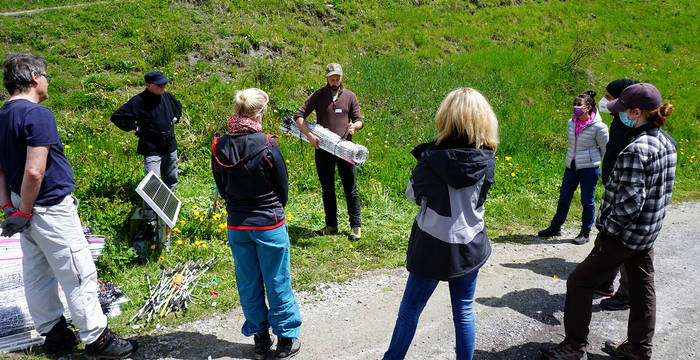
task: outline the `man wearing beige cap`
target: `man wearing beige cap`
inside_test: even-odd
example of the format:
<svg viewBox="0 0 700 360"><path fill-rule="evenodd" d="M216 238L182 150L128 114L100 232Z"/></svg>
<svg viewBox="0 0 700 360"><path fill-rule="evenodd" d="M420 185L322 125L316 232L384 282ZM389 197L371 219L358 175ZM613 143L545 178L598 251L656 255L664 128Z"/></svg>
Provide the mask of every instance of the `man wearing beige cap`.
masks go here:
<svg viewBox="0 0 700 360"><path fill-rule="evenodd" d="M326 226L316 233L322 235L335 234L338 230L336 197L335 192L335 167L337 167L345 193L351 230L349 240L359 240L361 236L361 216L359 195L356 185L356 166L341 159L334 155L320 149L320 139L311 133L304 123L304 119L315 110L317 118L317 123L335 133L345 140L352 141L352 136L355 131L363 127L363 121L358 101L354 93L342 87L342 67L336 63L331 63L326 66L326 75L327 85L312 94L294 116L296 123L315 149L315 159L318 177L321 184Z"/></svg>

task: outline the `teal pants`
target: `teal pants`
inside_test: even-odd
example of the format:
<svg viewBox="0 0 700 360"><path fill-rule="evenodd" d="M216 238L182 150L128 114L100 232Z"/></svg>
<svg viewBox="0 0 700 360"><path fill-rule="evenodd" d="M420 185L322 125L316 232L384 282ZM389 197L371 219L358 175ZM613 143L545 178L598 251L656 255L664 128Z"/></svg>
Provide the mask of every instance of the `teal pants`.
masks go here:
<svg viewBox="0 0 700 360"><path fill-rule="evenodd" d="M246 320L242 327L242 332L245 336L249 336L266 331L271 327L275 335L291 338L298 338L301 324L301 317L297 301L291 287L289 238L285 224L277 228L269 230L228 230L228 240L234 258L236 282L243 312ZM266 291L269 308L265 301Z"/></svg>

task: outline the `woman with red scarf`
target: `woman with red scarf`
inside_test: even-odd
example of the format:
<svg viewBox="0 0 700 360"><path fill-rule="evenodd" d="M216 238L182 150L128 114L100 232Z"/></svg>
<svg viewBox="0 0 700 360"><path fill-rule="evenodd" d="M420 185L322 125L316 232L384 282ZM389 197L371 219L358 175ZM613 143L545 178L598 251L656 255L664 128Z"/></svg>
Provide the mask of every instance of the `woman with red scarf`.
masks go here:
<svg viewBox="0 0 700 360"><path fill-rule="evenodd" d="M573 115L567 124L569 145L566 156L566 166L562 182L556 213L547 229L538 232L538 237L549 237L561 235L560 229L567 217L574 192L580 183L581 187L581 202L583 209L581 230L572 243L580 245L589 241L589 233L594 221L595 213L595 204L594 197L596 185L600 176L600 164L604 156L609 136L607 127L602 121L597 111L594 91L588 91L575 98L573 105Z"/></svg>
<svg viewBox="0 0 700 360"><path fill-rule="evenodd" d="M285 222L284 208L288 199L288 176L284 160L274 136L263 133L261 123L270 97L264 92L256 87L236 92L234 109L235 113L228 122L229 134L215 139L212 148L212 171L218 190L226 202L228 231L227 238L234 258L236 282L245 319L241 332L247 336L254 335L254 351L256 359L264 359L273 342L269 332L269 327L278 338L276 359L286 359L297 354L300 348L299 334L301 319L297 301L291 287L289 239ZM266 293L269 307L265 301Z"/></svg>

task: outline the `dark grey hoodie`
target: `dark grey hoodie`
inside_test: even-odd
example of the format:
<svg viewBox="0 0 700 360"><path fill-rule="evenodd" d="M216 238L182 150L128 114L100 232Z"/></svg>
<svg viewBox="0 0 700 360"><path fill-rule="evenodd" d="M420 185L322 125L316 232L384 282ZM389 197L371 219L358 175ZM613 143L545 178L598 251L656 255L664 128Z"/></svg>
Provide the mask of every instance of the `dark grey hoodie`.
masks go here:
<svg viewBox="0 0 700 360"><path fill-rule="evenodd" d="M414 222L407 251L407 269L416 275L438 280L449 280L466 276L481 267L489 257L491 250L484 223L484 204L488 190L494 182L495 160L493 151L489 149L477 149L472 146L466 145L466 141L450 141L437 146L433 143L420 144L411 153L419 160L407 185L406 196L421 207Z"/></svg>

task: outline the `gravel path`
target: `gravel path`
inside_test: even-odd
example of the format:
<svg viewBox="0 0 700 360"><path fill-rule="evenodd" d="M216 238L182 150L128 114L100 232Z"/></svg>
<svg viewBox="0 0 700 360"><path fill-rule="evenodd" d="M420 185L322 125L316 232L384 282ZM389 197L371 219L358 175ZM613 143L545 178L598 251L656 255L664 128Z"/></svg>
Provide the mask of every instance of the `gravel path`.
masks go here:
<svg viewBox="0 0 700 360"><path fill-rule="evenodd" d="M16 11L6 12L0 12L0 16L13 16L27 14L44 11L62 9L80 7L92 5L99 4L107 3L107 1L96 1L89 3L84 3L68 5L50 7L38 8L33 9Z"/></svg>
<svg viewBox="0 0 700 360"><path fill-rule="evenodd" d="M578 246L568 243L576 234L572 230L559 239L544 241L524 235L514 235L495 240L492 256L480 272L476 294L477 341L475 359L534 359L538 347L545 343L560 341L563 337L563 309L567 275L590 251L592 244ZM369 271L351 282L325 285L318 293L298 293L303 318L302 333L302 352L294 359L379 359L388 346L407 274L404 269ZM657 322L655 341L655 359L699 359L700 292L696 275L699 269L700 246L698 242L700 202L672 205L655 249L656 258ZM239 333L243 318L239 307L229 312L171 329L157 329L152 334L136 338L143 344L134 359L250 359L252 354L252 338L245 338ZM420 320L418 330L407 359L454 359L454 339L448 287L442 282L429 302ZM628 311L600 312L598 297L594 302L591 327L589 359L608 359L598 348L605 339L624 339ZM512 243L507 240L527 238L528 244Z"/></svg>

